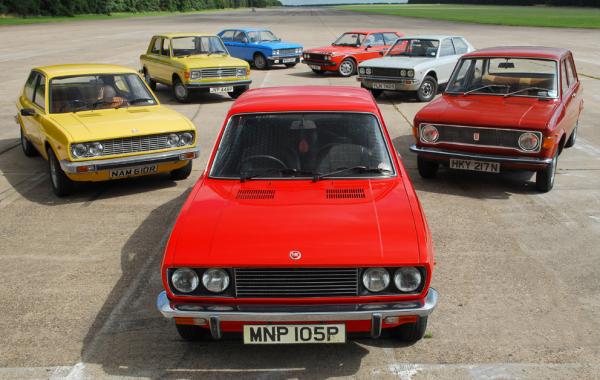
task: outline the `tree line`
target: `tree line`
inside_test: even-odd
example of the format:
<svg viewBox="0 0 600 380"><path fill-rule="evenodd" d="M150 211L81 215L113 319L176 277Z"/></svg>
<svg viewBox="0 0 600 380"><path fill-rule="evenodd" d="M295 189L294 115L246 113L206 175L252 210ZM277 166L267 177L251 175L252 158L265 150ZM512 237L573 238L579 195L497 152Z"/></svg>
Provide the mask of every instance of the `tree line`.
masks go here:
<svg viewBox="0 0 600 380"><path fill-rule="evenodd" d="M590 7L600 7L600 0L409 0L410 4L426 3L445 4L443 3L462 4L495 5L542 5L557 6Z"/></svg>
<svg viewBox="0 0 600 380"><path fill-rule="evenodd" d="M110 14L116 12L138 12L161 11L189 11L211 9L238 8L243 7L256 7L281 6L280 0L0 0L0 14L13 14L21 16L73 16L79 14Z"/></svg>

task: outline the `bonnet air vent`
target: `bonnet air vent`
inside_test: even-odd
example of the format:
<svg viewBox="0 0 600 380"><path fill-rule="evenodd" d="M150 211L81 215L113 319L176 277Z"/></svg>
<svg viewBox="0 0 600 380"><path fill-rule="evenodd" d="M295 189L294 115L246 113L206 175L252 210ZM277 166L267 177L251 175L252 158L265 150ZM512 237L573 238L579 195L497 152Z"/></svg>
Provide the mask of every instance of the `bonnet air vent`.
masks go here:
<svg viewBox="0 0 600 380"><path fill-rule="evenodd" d="M274 199L275 191L276 190L270 190L264 189L266 190L239 190L237 194L236 199L242 199L246 200L251 199Z"/></svg>
<svg viewBox="0 0 600 380"><path fill-rule="evenodd" d="M361 188L342 188L338 189L326 189L326 198L331 199L364 199L365 197L364 190Z"/></svg>

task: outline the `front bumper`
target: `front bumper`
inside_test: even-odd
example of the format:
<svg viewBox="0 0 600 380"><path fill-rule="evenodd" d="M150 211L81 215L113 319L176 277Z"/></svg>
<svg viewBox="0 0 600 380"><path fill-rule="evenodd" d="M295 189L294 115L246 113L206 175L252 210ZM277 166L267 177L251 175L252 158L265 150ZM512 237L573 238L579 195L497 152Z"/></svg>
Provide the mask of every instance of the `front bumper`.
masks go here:
<svg viewBox="0 0 600 380"><path fill-rule="evenodd" d="M231 86L235 87L244 86L249 86L253 80L248 79L248 80L227 81L215 82L189 82L184 85L190 89L199 89L215 87L227 87Z"/></svg>
<svg viewBox="0 0 600 380"><path fill-rule="evenodd" d="M435 289L430 288L424 300L391 302L387 303L310 305L245 305L199 304L171 303L165 291L161 292L157 298L157 309L167 318L187 318L202 319L207 321L213 338L217 339L221 338L221 322L310 322L371 320L371 335L375 338L380 336L384 318L390 317L425 316L431 314L437 305L438 293Z"/></svg>
<svg viewBox="0 0 600 380"><path fill-rule="evenodd" d="M409 150L420 155L436 159L447 160L451 158L466 159L497 162L510 165L517 166L540 168L546 167L552 162L552 158L524 157L474 153L445 150L427 147L420 147L415 144L412 144Z"/></svg>
<svg viewBox="0 0 600 380"><path fill-rule="evenodd" d="M174 162L193 159L198 157L200 151L199 147L193 147L191 148L174 150L165 152L146 154L117 158L80 161L70 161L64 160L60 161L60 166L64 172L74 174L85 172L86 173L131 166L158 163ZM83 171L79 168L85 168L85 171Z"/></svg>
<svg viewBox="0 0 600 380"><path fill-rule="evenodd" d="M323 70L327 70L336 69L337 67L337 63L333 61L316 61L308 59L308 60L304 58L302 62L310 66L317 66L321 68Z"/></svg>
<svg viewBox="0 0 600 380"><path fill-rule="evenodd" d="M277 64L282 63L280 64L287 63L299 63L300 61L301 56L299 55L296 55L292 56L271 56L266 58L273 64ZM291 62L284 62L284 60L291 60L292 59L295 61Z"/></svg>
<svg viewBox="0 0 600 380"><path fill-rule="evenodd" d="M371 89L375 89L375 83L382 84L388 88L377 88L382 90L391 91L417 91L421 85L421 81L417 79L402 78L386 78L368 77L358 76L356 80L362 83L363 87Z"/></svg>

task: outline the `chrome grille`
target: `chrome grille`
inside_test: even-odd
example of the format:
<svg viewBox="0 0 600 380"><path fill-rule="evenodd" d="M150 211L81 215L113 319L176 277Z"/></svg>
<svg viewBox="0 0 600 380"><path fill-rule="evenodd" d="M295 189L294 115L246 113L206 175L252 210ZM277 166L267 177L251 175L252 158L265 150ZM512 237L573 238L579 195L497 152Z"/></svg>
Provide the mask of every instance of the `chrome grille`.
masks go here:
<svg viewBox="0 0 600 380"><path fill-rule="evenodd" d="M292 55L297 54L296 51L296 49L292 48L288 49L279 49L279 55Z"/></svg>
<svg viewBox="0 0 600 380"><path fill-rule="evenodd" d="M235 285L236 297L243 298L273 298L277 297L288 298L315 297L354 296L358 296L358 268L275 268L245 269L235 269Z"/></svg>
<svg viewBox="0 0 600 380"><path fill-rule="evenodd" d="M521 150L518 141L521 134L525 132L531 132L537 134L541 142L542 137L541 133L536 131L513 130L507 129L501 129L486 127L479 127L444 125L434 124L439 132L439 139L435 143L443 143L480 146L506 148ZM538 149L531 152L538 152L541 147L541 143Z"/></svg>
<svg viewBox="0 0 600 380"><path fill-rule="evenodd" d="M168 145L167 140L169 133L164 134L160 134L112 139L99 141L103 146L103 150L101 156L115 155L151 151L172 148L172 146ZM88 153L85 157L96 157ZM194 134L191 130L190 133Z"/></svg>
<svg viewBox="0 0 600 380"><path fill-rule="evenodd" d="M199 70L201 74L201 79L212 78L225 78L236 77L238 68L209 68ZM240 70L245 68L239 68Z"/></svg>

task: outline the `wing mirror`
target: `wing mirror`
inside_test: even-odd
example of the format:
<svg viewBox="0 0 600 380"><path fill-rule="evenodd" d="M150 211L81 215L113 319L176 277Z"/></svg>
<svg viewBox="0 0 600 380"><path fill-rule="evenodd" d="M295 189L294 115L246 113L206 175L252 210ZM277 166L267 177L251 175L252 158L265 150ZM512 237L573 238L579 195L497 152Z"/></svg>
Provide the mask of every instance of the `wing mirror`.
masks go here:
<svg viewBox="0 0 600 380"><path fill-rule="evenodd" d="M373 46L371 44L367 44L365 47L365 50L367 50L371 48Z"/></svg>
<svg viewBox="0 0 600 380"><path fill-rule="evenodd" d="M380 56L384 56L385 55L385 51L380 51L379 54Z"/></svg>
<svg viewBox="0 0 600 380"><path fill-rule="evenodd" d="M20 114L23 116L35 116L36 114L35 110L34 110L30 108L23 108L22 110L21 108Z"/></svg>

